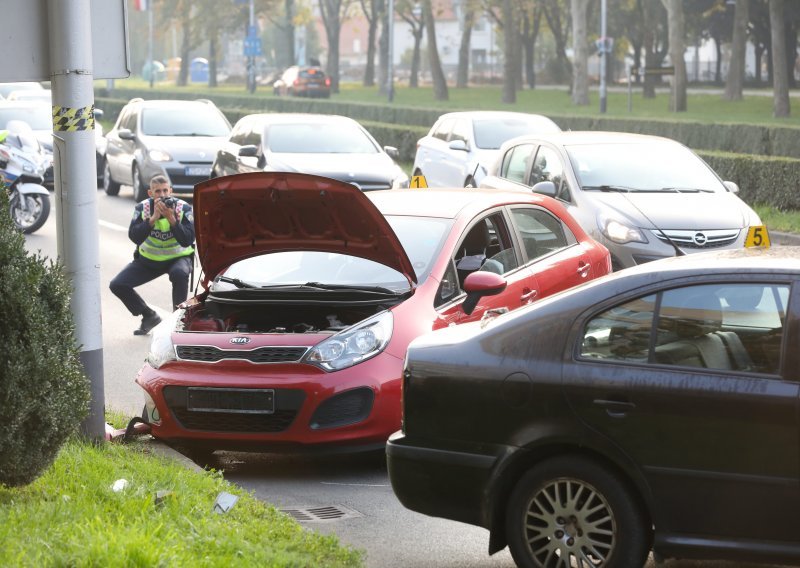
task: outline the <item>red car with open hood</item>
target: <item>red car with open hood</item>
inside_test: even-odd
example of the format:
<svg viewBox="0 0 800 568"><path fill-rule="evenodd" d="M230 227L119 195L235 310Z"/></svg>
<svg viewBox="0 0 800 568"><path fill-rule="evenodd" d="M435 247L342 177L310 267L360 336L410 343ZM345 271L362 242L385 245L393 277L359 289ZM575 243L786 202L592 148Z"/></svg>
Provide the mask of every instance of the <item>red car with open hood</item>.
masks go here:
<svg viewBox="0 0 800 568"><path fill-rule="evenodd" d="M261 172L216 178L196 185L194 199L197 251L203 271L201 293L185 303L153 331L150 353L135 380L145 391L144 417L155 437L190 450L239 449L257 451L380 447L399 426L401 377L407 344L422 333L511 309L610 272L609 252L587 236L559 203L545 196L518 192L467 190L397 190L363 193L353 185L323 177L294 173Z"/></svg>

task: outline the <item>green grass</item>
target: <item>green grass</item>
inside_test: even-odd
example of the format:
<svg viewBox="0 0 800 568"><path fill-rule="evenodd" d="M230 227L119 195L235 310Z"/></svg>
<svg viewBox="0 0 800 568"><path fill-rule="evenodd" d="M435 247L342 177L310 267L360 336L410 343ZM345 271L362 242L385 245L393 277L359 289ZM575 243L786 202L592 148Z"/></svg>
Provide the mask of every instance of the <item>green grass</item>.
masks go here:
<svg viewBox="0 0 800 568"><path fill-rule="evenodd" d="M726 101L718 94L688 94L688 112L674 113L668 111L669 95L660 91L654 99L644 99L640 88L634 88L632 94L632 112L628 112L628 97L626 92L608 92L606 114L599 113L599 96L597 91L590 91L590 104L586 106L573 106L566 87L529 89L517 92L517 103L510 105L501 103L501 86L474 86L464 89L449 88L449 101L435 101L431 87L409 88L398 82L393 105L455 110L460 109L503 109L551 115L599 116L665 119L688 122L773 124L800 126L800 109L796 109L792 117L780 119L773 118L771 91L765 90L770 96L749 95L740 101ZM338 94L332 95L332 100L390 104L376 87L367 88L355 83L342 83ZM224 84L212 90L204 84L191 84L180 89L199 94L226 93L247 96L244 86ZM150 85L137 77L116 81L116 87L143 89ZM255 97L273 97L271 88L259 85ZM177 89L173 83L161 82L154 87L154 92ZM800 99L792 98L795 107L800 103ZM97 87L105 87L105 82L96 82Z"/></svg>
<svg viewBox="0 0 800 568"><path fill-rule="evenodd" d="M755 205L753 208L760 217L762 221L770 230L783 232L796 233L800 234L800 211L781 211L774 207L768 206Z"/></svg>
<svg viewBox="0 0 800 568"><path fill-rule="evenodd" d="M53 466L33 484L22 488L0 488L0 556L3 566L36 567L64 566L143 567L168 566L251 566L288 567L315 566L338 567L361 566L362 553L340 546L336 538L307 531L291 518L225 481L219 472L196 473L164 457L148 454L142 444L105 443L98 445L72 439L63 448ZM216 496L223 491L239 496L239 500L227 514L216 514L212 510ZM110 487L117 479L126 479L130 483L124 491L114 492ZM172 492L161 504L155 502L158 490ZM120 415L110 420L118 427L125 426L125 419Z"/></svg>

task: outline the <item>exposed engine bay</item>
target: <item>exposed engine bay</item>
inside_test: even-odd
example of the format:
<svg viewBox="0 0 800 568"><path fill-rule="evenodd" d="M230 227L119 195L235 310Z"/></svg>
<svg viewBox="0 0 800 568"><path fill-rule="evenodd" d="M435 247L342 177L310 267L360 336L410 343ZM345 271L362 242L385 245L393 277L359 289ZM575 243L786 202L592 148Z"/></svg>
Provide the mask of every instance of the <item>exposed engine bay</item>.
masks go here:
<svg viewBox="0 0 800 568"><path fill-rule="evenodd" d="M354 302L352 306L342 302L311 302L306 301L266 300L251 301L217 296L211 293L204 303L192 306L186 310L183 319L183 331L247 333L285 333L294 334L327 332L336 333L390 307L395 302Z"/></svg>

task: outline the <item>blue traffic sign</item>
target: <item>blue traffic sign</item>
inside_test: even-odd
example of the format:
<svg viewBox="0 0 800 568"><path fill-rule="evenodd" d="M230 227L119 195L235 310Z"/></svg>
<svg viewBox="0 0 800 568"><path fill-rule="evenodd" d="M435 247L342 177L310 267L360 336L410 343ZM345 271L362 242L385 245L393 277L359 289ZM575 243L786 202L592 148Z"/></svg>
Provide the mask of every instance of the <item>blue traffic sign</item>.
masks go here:
<svg viewBox="0 0 800 568"><path fill-rule="evenodd" d="M260 37L246 37L244 43L244 56L260 56L263 54L262 49L262 41Z"/></svg>

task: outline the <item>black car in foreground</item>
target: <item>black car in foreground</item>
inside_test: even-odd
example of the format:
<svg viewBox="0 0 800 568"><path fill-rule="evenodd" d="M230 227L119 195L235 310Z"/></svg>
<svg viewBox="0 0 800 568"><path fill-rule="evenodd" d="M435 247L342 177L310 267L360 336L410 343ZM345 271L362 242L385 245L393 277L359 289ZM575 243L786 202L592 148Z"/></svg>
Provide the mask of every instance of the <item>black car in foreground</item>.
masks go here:
<svg viewBox="0 0 800 568"><path fill-rule="evenodd" d="M393 435L387 446L388 469L394 491L405 506L419 512L481 526L491 531L489 554L509 546L517 565L539 567L634 567L643 565L651 548L657 558L708 558L786 562L800 562L800 248L780 247L697 254L644 264L560 293L508 314L427 334L412 342L407 356L403 387L403 430Z"/></svg>

